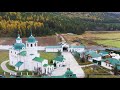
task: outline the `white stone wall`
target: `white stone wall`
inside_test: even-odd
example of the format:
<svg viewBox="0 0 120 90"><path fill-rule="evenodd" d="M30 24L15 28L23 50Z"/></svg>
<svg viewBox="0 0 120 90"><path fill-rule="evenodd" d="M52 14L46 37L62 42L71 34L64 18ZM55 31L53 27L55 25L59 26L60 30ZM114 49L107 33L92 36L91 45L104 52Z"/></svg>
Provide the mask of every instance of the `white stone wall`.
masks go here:
<svg viewBox="0 0 120 90"><path fill-rule="evenodd" d="M45 48L46 52L55 52L62 51L62 48L46 48L46 50Z"/></svg>
<svg viewBox="0 0 120 90"><path fill-rule="evenodd" d="M95 57L97 58L92 58L92 60L94 60L101 61L102 59L102 57Z"/></svg>
<svg viewBox="0 0 120 90"><path fill-rule="evenodd" d="M101 66L105 67L106 68L111 70L113 68L111 66L113 65L109 64L105 63L107 62L101 62Z"/></svg>
<svg viewBox="0 0 120 90"><path fill-rule="evenodd" d="M13 47L10 45L0 45L0 50L8 50Z"/></svg>
<svg viewBox="0 0 120 90"><path fill-rule="evenodd" d="M85 49L83 48L70 48L70 51L75 51L80 52L84 52Z"/></svg>

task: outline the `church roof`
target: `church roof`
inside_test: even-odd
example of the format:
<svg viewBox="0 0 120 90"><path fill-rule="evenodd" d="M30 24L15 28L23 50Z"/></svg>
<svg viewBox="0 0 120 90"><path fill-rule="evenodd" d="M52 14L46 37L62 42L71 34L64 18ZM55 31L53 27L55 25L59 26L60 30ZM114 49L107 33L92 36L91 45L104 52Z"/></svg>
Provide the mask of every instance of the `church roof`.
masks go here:
<svg viewBox="0 0 120 90"><path fill-rule="evenodd" d="M19 55L24 56L26 56L27 52L25 51L23 51L19 53Z"/></svg>
<svg viewBox="0 0 120 90"><path fill-rule="evenodd" d="M19 50L23 48L24 46L25 48L25 44L23 43L16 43L13 45L14 49Z"/></svg>
<svg viewBox="0 0 120 90"><path fill-rule="evenodd" d="M27 41L31 43L35 43L33 42L37 41L34 36L31 35L28 39Z"/></svg>
<svg viewBox="0 0 120 90"><path fill-rule="evenodd" d="M17 62L15 66L18 67L19 67L24 63L20 61L18 62Z"/></svg>
<svg viewBox="0 0 120 90"><path fill-rule="evenodd" d="M39 62L41 62L45 59L41 57L40 57L36 57L32 60Z"/></svg>
<svg viewBox="0 0 120 90"><path fill-rule="evenodd" d="M65 78L76 78L76 74L72 74L74 73L70 70L67 70L64 75Z"/></svg>

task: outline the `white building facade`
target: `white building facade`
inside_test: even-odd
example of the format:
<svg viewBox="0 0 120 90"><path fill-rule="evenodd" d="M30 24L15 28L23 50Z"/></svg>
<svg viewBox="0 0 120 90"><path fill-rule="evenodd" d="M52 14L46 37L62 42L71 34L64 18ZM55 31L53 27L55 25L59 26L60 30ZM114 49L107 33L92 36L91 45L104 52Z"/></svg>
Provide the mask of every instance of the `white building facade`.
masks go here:
<svg viewBox="0 0 120 90"><path fill-rule="evenodd" d="M85 50L85 46L82 45L78 46L72 46L66 43L63 43L63 44L56 46L46 46L45 49L46 52L59 52L57 51L64 52L64 51L71 52L76 52L76 51L81 53L82 52L86 51Z"/></svg>
<svg viewBox="0 0 120 90"><path fill-rule="evenodd" d="M41 72L46 74L50 73L54 70L54 66L52 65L48 65L48 60L41 58L39 53L38 52L38 47L37 49L38 45L38 41L35 39L36 38L32 36L32 33L31 35L26 42L26 44L22 43L22 38L21 40L19 33L15 43L12 47L11 49L10 47L9 54L9 58L10 62L9 63L10 65L15 67L16 70L21 71L25 70L32 71L39 70L37 69L41 70Z"/></svg>

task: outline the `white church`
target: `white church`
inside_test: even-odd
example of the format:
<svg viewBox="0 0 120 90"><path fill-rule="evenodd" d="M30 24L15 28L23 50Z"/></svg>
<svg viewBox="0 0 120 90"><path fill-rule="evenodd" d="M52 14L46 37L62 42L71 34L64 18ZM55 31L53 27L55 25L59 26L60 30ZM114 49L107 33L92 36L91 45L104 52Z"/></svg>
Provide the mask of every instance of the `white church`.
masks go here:
<svg viewBox="0 0 120 90"><path fill-rule="evenodd" d="M53 61L53 65L49 65L48 62L49 61L43 58L39 56L41 55L38 52L38 42L32 34L31 32L31 36L27 39L26 44L22 43L22 38L21 40L19 33L18 36L16 39L16 41L13 45L11 49L10 47L9 54L9 58L10 62L9 63L10 65L15 67L16 70L21 71L25 70L32 71L41 70L42 74L44 73L46 74L51 73L54 69L54 65L55 63L57 68L61 67L66 64L65 63L64 60L65 60L64 57L60 56L56 57ZM85 48L83 45L77 46L70 46L69 44L65 43L62 44L57 46L46 46L44 47L44 51L49 52L58 52L58 51L62 52L64 51L71 52L75 51L80 52L84 52Z"/></svg>
<svg viewBox="0 0 120 90"><path fill-rule="evenodd" d="M41 70L41 72L47 74L54 70L54 66L52 65L48 65L48 60L45 59L40 57L40 53L39 55L37 48L38 46L38 42L35 38L35 36L34 38L31 33L31 36L27 39L26 44L26 46L23 42L22 44L22 38L21 40L19 33L18 36L16 40L16 42L12 47L11 49L10 47L9 53L9 57L10 63L9 63L10 65L15 67L15 69L20 71L24 70L35 71L37 69Z"/></svg>

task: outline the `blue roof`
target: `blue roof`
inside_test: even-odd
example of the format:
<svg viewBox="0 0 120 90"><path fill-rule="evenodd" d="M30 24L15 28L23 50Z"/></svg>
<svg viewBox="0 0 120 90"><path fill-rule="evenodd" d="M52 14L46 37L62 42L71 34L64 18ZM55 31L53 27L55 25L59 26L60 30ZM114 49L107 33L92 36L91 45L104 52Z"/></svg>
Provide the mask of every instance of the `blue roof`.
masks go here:
<svg viewBox="0 0 120 90"><path fill-rule="evenodd" d="M120 66L118 66L120 65L120 61L116 59L112 58L105 58L107 59L103 59L102 62L109 61L110 64L114 66L117 65L118 65L117 67L118 70L120 70Z"/></svg>
<svg viewBox="0 0 120 90"><path fill-rule="evenodd" d="M81 46L70 46L70 48L85 48L85 46L83 45L79 45Z"/></svg>
<svg viewBox="0 0 120 90"><path fill-rule="evenodd" d="M85 53L85 55L89 55L93 58L100 57L101 55L96 53L95 51L89 51Z"/></svg>
<svg viewBox="0 0 120 90"><path fill-rule="evenodd" d="M31 35L28 39L27 41L31 43L35 43L33 42L37 41L34 36Z"/></svg>
<svg viewBox="0 0 120 90"><path fill-rule="evenodd" d="M24 63L20 61L18 62L17 62L15 66L18 67L19 67Z"/></svg>
<svg viewBox="0 0 120 90"><path fill-rule="evenodd" d="M109 63L113 65L114 66L116 64L120 64L120 61L114 58L105 58L107 59L103 59L102 62L109 61Z"/></svg>
<svg viewBox="0 0 120 90"><path fill-rule="evenodd" d="M46 46L46 48L63 48L60 46Z"/></svg>
<svg viewBox="0 0 120 90"><path fill-rule="evenodd" d="M66 59L61 55L62 56L58 56L53 60L61 62Z"/></svg>
<svg viewBox="0 0 120 90"><path fill-rule="evenodd" d="M110 53L105 51L100 51L99 54L103 56L108 55Z"/></svg>
<svg viewBox="0 0 120 90"><path fill-rule="evenodd" d="M23 43L16 43L13 45L14 49L19 50L23 48L24 46L25 48L25 44Z"/></svg>

